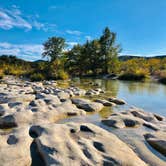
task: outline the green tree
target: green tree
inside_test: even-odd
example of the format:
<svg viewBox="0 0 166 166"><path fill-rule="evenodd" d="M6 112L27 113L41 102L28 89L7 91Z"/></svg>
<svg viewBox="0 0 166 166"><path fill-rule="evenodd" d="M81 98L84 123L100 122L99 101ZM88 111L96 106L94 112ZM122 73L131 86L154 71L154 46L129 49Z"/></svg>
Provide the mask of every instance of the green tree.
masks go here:
<svg viewBox="0 0 166 166"><path fill-rule="evenodd" d="M120 46L116 44L116 33L109 31L111 30L107 27L106 27L103 32L103 35L101 36L99 42L100 40L101 47L100 54L102 55L103 59L103 71L106 75L109 71L108 68L109 70L110 61L116 60L117 57L119 52L121 51Z"/></svg>
<svg viewBox="0 0 166 166"><path fill-rule="evenodd" d="M83 56L85 56L84 52L83 48L84 50L84 46L83 46L79 44L78 44L74 46L73 47L70 51L68 51L67 55L67 59L66 68L68 68L69 72L75 75L79 74L82 75L85 71L85 64L86 58Z"/></svg>
<svg viewBox="0 0 166 166"><path fill-rule="evenodd" d="M88 57L89 67L89 71L90 69L93 73L94 74L96 75L98 72L102 67L101 58L102 58L100 54L100 50L101 46L100 45L99 40L92 40L89 44L89 48L87 52L88 52Z"/></svg>
<svg viewBox="0 0 166 166"><path fill-rule="evenodd" d="M50 61L53 61L57 59L62 56L64 48L66 47L65 40L64 38L58 37L53 37L49 38L43 45L44 45L44 51L42 55L44 56L42 57L46 57L49 58Z"/></svg>

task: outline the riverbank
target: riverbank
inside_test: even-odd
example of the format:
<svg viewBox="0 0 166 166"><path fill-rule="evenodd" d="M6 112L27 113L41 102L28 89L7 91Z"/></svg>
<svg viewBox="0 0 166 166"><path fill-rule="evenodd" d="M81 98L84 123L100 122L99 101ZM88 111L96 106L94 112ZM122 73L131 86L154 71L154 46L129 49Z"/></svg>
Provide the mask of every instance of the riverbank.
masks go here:
<svg viewBox="0 0 166 166"><path fill-rule="evenodd" d="M165 165L165 152L166 148L165 143L166 122L165 117L157 114L145 112L139 109L133 108L125 111L115 112L97 122L81 121L87 117L93 115L108 108L119 107L124 107L121 105L127 105L125 101L115 97L109 93L92 81L93 88L82 88L76 84L70 83L68 87L61 82L52 81L34 82L21 80L10 76L4 78L0 87L0 165L22 165L109 165L131 165L135 166L146 165ZM70 117L79 117L80 121L68 121L62 124L60 121Z"/></svg>

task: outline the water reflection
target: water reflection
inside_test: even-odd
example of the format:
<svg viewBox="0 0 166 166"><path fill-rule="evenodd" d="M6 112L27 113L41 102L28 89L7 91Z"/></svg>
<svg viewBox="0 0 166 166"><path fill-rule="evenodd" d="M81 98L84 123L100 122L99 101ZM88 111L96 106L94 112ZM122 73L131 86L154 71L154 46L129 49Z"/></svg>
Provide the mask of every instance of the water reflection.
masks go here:
<svg viewBox="0 0 166 166"><path fill-rule="evenodd" d="M166 86L164 85L152 82L137 82L123 81L113 80L95 79L78 79L75 83L83 88L87 89L96 87L93 85L99 85L97 86L107 91L108 92L104 95L107 97L111 96L115 96L126 100L129 106L133 106L141 108L145 110L146 111L148 111L160 114L166 116L166 101L165 103L166 95Z"/></svg>

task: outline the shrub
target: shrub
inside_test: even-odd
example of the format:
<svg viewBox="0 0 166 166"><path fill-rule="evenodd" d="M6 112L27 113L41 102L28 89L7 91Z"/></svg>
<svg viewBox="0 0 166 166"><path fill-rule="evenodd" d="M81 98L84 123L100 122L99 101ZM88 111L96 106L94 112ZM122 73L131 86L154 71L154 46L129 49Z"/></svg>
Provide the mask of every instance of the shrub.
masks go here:
<svg viewBox="0 0 166 166"><path fill-rule="evenodd" d="M146 75L142 73L139 74L135 73L136 74L132 73L125 73L121 75L120 75L118 79L121 80L126 80L137 81L141 81L146 79Z"/></svg>
<svg viewBox="0 0 166 166"><path fill-rule="evenodd" d="M159 81L160 83L165 84L166 84L166 77L162 77L164 78L160 78Z"/></svg>
<svg viewBox="0 0 166 166"><path fill-rule="evenodd" d="M4 78L2 77L4 76L0 74L0 79Z"/></svg>
<svg viewBox="0 0 166 166"><path fill-rule="evenodd" d="M1 69L0 72L0 79L2 79L4 74L3 75L3 71Z"/></svg>
<svg viewBox="0 0 166 166"><path fill-rule="evenodd" d="M166 77L166 70L157 70L159 71L155 71L154 74L157 78L161 78Z"/></svg>
<svg viewBox="0 0 166 166"><path fill-rule="evenodd" d="M41 81L45 79L45 76L43 74L39 73L35 73L31 75L30 76L31 81Z"/></svg>
<svg viewBox="0 0 166 166"><path fill-rule="evenodd" d="M63 70L59 70L61 71L58 71L58 78L64 80L68 79L69 78L68 73Z"/></svg>

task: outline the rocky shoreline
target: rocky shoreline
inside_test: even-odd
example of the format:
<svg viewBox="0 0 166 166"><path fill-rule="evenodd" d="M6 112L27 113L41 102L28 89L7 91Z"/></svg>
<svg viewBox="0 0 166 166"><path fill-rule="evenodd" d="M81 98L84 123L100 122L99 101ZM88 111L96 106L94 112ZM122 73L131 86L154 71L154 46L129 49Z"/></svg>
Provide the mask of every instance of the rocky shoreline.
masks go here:
<svg viewBox="0 0 166 166"><path fill-rule="evenodd" d="M104 93L103 89L97 88L86 90L73 86L65 88L59 88L56 81L32 82L14 78L16 77L7 76L1 81L0 88L0 166L7 166L11 165L15 166L42 165L62 165L66 166L75 165L93 165L138 166L150 165L155 166L164 166L166 163L166 118L162 116L144 111L136 108L111 114L109 118L103 120L98 124L71 122L63 124L56 124L58 120L71 116L85 116L90 112L99 112L105 107L113 107L116 105L122 105L127 103L123 100L108 96L102 99L100 98L93 100L85 98L85 96L96 96Z"/></svg>

